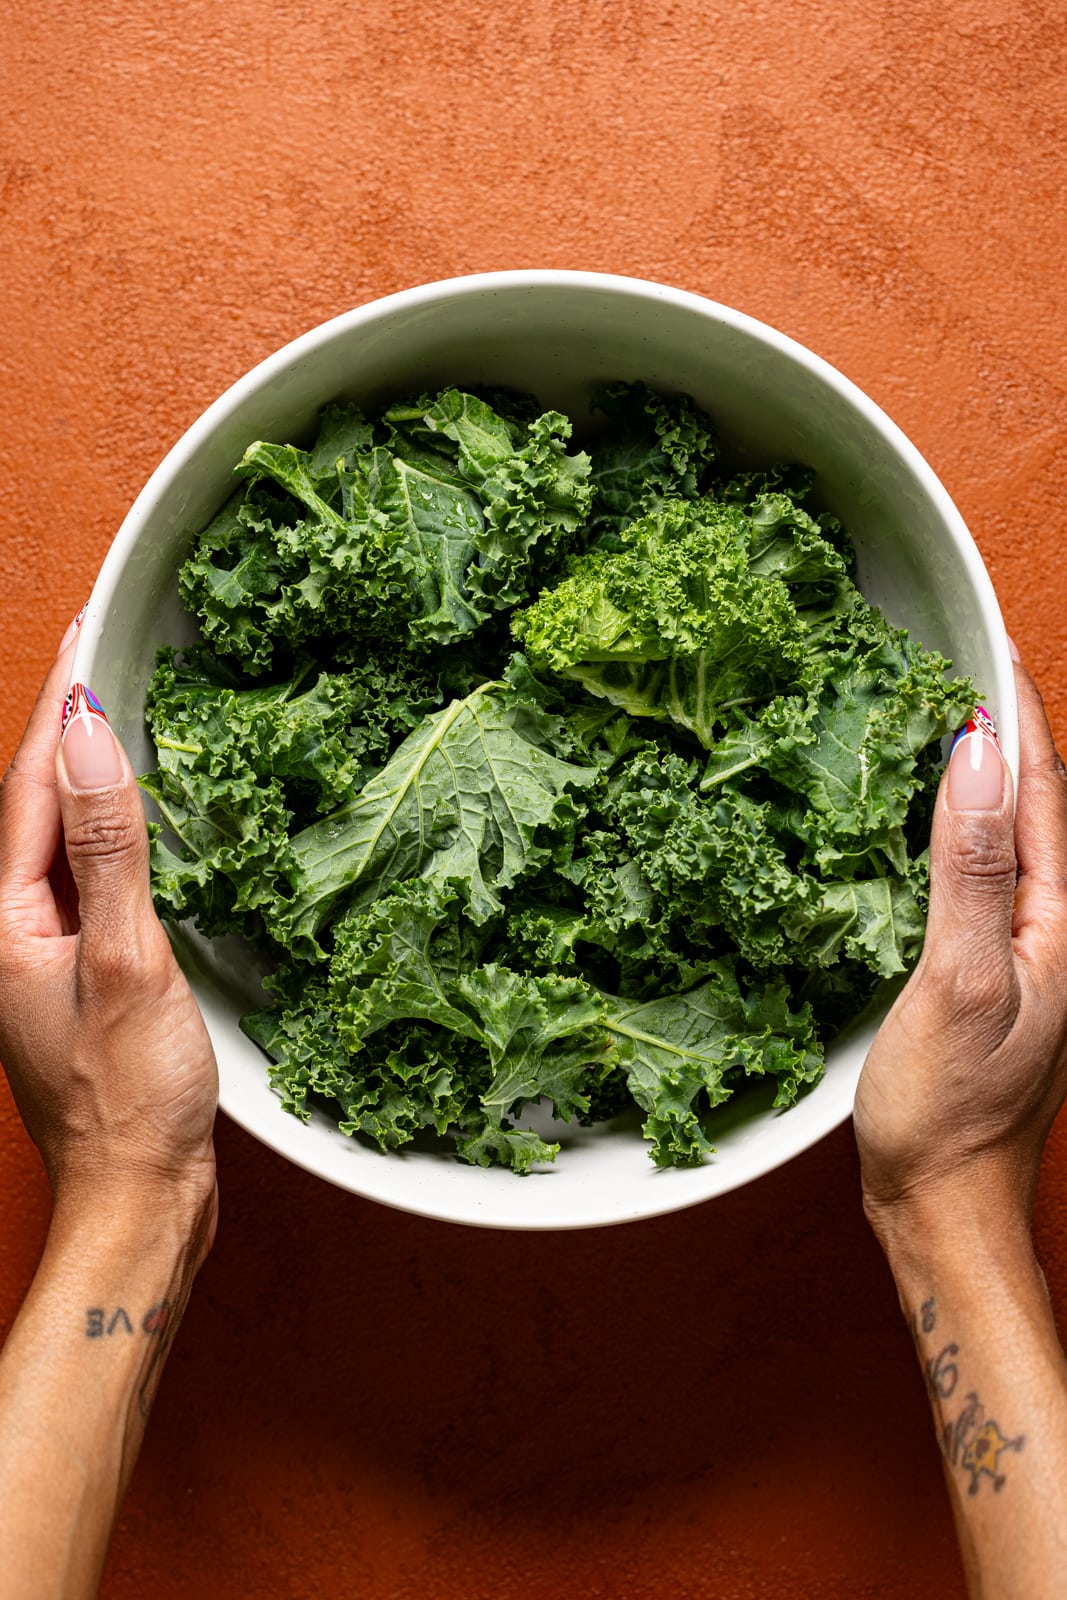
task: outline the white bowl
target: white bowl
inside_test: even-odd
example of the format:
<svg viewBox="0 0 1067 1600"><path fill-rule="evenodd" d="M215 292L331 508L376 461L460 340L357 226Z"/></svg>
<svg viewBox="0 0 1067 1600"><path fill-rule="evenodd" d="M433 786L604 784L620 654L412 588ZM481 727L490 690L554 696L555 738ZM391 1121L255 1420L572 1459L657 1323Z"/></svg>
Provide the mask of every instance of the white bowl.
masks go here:
<svg viewBox="0 0 1067 1600"><path fill-rule="evenodd" d="M194 637L177 595L176 572L192 540L233 488L232 470L251 440L302 442L323 403L340 396L372 404L451 384L496 384L527 389L582 424L592 389L608 379L638 379L690 395L713 416L723 442L745 459L799 461L816 469L819 503L840 516L856 545L860 587L890 617L973 676L991 707L1012 772L1017 770L1018 737L1012 666L999 608L981 557L948 494L914 446L871 400L827 363L762 323L693 294L639 280L587 273L531 270L471 276L414 288L350 311L307 333L258 365L211 406L169 452L130 510L101 569L83 625L73 671L99 694L138 771L154 764L142 704L158 646ZM874 1024L859 1025L828 1051L825 1078L792 1109L776 1113L759 1097L729 1103L712 1126L718 1153L696 1169L658 1171L633 1119L594 1129L559 1128L563 1148L554 1167L521 1179L508 1170L471 1168L444 1152L422 1150L384 1154L317 1118L307 1126L282 1110L267 1081L265 1057L238 1029L238 1016L257 1001L257 984L235 940L212 946L184 926L175 940L207 1020L219 1062L221 1108L266 1145L336 1185L396 1207L454 1222L525 1230L593 1226L651 1216L711 1198L756 1178L803 1151L847 1118Z"/></svg>

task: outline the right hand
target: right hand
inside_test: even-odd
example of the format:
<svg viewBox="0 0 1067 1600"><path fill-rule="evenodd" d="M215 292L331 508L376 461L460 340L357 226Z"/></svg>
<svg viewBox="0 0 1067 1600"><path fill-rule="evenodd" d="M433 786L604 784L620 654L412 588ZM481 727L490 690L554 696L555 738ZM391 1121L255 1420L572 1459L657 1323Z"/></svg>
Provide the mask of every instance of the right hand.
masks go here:
<svg viewBox="0 0 1067 1600"><path fill-rule="evenodd" d="M20 1114L44 1161L59 1206L118 1201L180 1203L200 1237L200 1260L211 1246L217 1209L213 1135L218 1083L214 1053L198 1007L151 902L147 836L140 796L130 763L108 724L83 698L58 736L74 641L61 648L0 790L0 1053Z"/></svg>
<svg viewBox="0 0 1067 1600"><path fill-rule="evenodd" d="M963 1204L977 1210L999 1203L1027 1225L1044 1143L1067 1092L1067 773L1054 745L1040 697L1027 671L1016 667L1021 739L1020 783L1013 830L1010 772L992 741L978 751L982 765L975 771L968 739L957 744L939 790L931 838L931 902L925 945L919 964L876 1037L861 1076L855 1107L855 1128L862 1166L865 1205L876 1231L883 1232L902 1209Z"/></svg>

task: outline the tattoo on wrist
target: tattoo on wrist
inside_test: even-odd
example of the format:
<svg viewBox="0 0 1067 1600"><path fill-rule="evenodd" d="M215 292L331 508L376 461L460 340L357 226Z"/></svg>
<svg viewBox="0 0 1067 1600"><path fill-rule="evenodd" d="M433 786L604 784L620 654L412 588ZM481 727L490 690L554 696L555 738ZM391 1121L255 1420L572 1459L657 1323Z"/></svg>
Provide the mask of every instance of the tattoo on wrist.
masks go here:
<svg viewBox="0 0 1067 1600"><path fill-rule="evenodd" d="M134 1326L125 1308L119 1306L108 1316L106 1308L87 1308L85 1334L86 1338L110 1337L118 1331L133 1336ZM171 1310L171 1302L165 1299L150 1307L144 1314L140 1324L142 1332L149 1336L161 1334L166 1326Z"/></svg>
<svg viewBox="0 0 1067 1600"><path fill-rule="evenodd" d="M144 1367L137 1390L138 1405L142 1418L147 1418L153 1396L153 1381L157 1376L163 1359L171 1343L178 1318L175 1303L165 1297L148 1308L139 1318L138 1332L153 1341L153 1347ZM85 1337L89 1339L107 1339L117 1335L135 1338L135 1322L124 1307L119 1306L110 1311L103 1307L86 1307Z"/></svg>
<svg viewBox="0 0 1067 1600"><path fill-rule="evenodd" d="M959 1344L951 1342L934 1349L928 1356L924 1353L920 1335L934 1333L937 1328L936 1302L930 1297L912 1314L908 1324L923 1368L937 1424L939 1446L947 1462L970 1473L968 1494L978 1494L983 1476L989 1476L994 1491L999 1492L1007 1480L1000 1460L1005 1453L1022 1451L1026 1436L1006 1437L996 1420L987 1417L976 1391L968 1391L959 1410L950 1417L946 1404L955 1395L960 1381Z"/></svg>

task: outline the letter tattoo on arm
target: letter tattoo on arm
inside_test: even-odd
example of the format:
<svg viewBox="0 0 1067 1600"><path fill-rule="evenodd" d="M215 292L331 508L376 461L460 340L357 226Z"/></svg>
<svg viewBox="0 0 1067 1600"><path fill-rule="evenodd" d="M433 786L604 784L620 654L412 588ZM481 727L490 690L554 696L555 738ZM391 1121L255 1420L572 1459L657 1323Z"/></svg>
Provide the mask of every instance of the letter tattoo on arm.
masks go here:
<svg viewBox="0 0 1067 1600"><path fill-rule="evenodd" d="M971 1475L967 1490L970 1495L978 1494L983 1476L988 1476L996 1493L1004 1487L1006 1477L1000 1466L1000 1458L1008 1451L1020 1452L1025 1446L1025 1436L1006 1437L995 1420L988 1418L976 1392L968 1391L959 1412L949 1417L945 1404L956 1393L960 1378L958 1343L949 1343L923 1361L924 1371L937 1419L939 1443L944 1458L953 1467L960 1466ZM909 1318L912 1335L922 1358L920 1333L929 1334L936 1329L936 1309L934 1299L929 1299Z"/></svg>

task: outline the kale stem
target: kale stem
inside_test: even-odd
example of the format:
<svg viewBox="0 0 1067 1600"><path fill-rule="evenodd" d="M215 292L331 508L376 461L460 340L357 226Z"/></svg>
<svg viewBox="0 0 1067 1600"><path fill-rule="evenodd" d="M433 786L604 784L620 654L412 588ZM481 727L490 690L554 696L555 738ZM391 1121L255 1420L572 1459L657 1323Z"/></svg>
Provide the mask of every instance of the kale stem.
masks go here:
<svg viewBox="0 0 1067 1600"><path fill-rule="evenodd" d="M703 792L718 784L726 781L740 772L759 763L764 752L760 752L711 777L706 775L700 779L699 788Z"/></svg>
<svg viewBox="0 0 1067 1600"><path fill-rule="evenodd" d="M159 736L155 741L157 748L164 748L180 752L194 754L200 754L203 750L202 745L178 743Z"/></svg>
<svg viewBox="0 0 1067 1600"><path fill-rule="evenodd" d="M775 697L771 695L746 696L719 703L718 710L726 710L734 707L768 702Z"/></svg>

